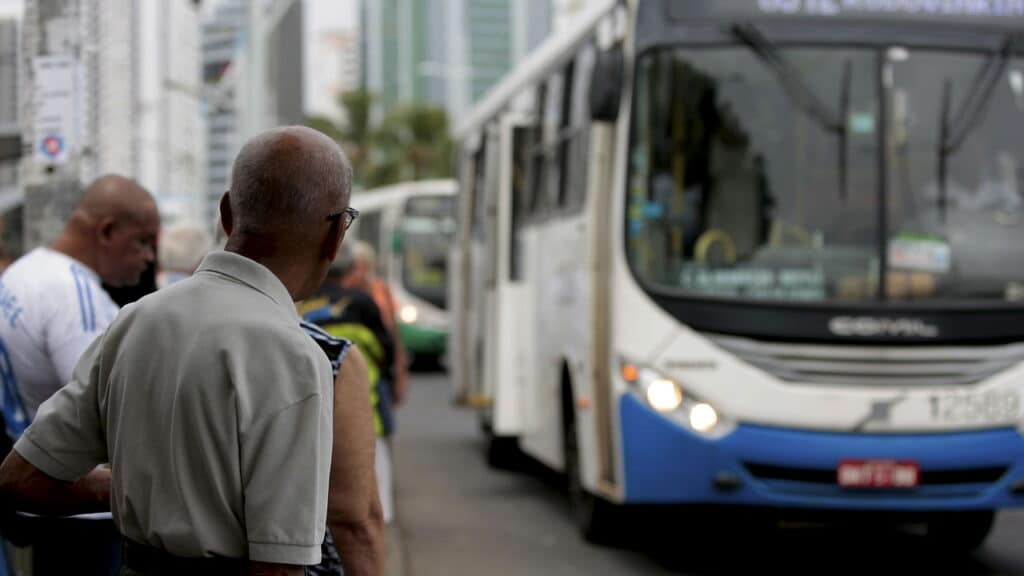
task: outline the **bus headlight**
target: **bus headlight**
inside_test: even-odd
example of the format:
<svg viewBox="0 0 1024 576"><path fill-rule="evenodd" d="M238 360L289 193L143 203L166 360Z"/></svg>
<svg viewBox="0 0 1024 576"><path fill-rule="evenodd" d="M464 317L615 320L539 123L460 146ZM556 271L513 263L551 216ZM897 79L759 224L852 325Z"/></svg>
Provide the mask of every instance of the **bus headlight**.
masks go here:
<svg viewBox="0 0 1024 576"><path fill-rule="evenodd" d="M399 313L399 319L406 324L411 324L416 322L419 316L419 311L415 306L408 304L401 307Z"/></svg>
<svg viewBox="0 0 1024 576"><path fill-rule="evenodd" d="M717 426L719 419L717 412L710 404L702 402L694 404L690 409L689 414L689 421L692 428L699 432L704 433L710 432Z"/></svg>
<svg viewBox="0 0 1024 576"><path fill-rule="evenodd" d="M652 369L642 368L635 364L623 362L620 376L631 386L633 393L643 398L652 409L701 435L714 438L719 438L734 430L734 424L722 418L718 411L713 405L690 394L677 382Z"/></svg>
<svg viewBox="0 0 1024 576"><path fill-rule="evenodd" d="M655 379L647 383L645 393L647 401L655 410L665 413L674 411L683 403L683 395L681 390L677 384L671 380L660 378L662 379Z"/></svg>

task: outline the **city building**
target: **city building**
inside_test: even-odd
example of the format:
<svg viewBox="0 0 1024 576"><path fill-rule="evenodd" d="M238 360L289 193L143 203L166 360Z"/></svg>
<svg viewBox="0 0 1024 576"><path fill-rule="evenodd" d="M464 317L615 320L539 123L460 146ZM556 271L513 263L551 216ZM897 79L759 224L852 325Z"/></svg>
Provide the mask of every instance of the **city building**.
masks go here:
<svg viewBox="0 0 1024 576"><path fill-rule="evenodd" d="M21 225L23 194L19 183L19 163L22 145L18 111L19 105L20 67L19 62L20 14L13 11L0 13L0 268L20 254L23 234Z"/></svg>
<svg viewBox="0 0 1024 576"><path fill-rule="evenodd" d="M228 189L231 163L240 145L238 113L239 109L237 79L242 51L242 32L246 19L246 7L240 0L222 1L204 6L204 22L202 28L202 53L207 145L206 220L212 223L216 216L216 206L222 194Z"/></svg>
<svg viewBox="0 0 1024 576"><path fill-rule="evenodd" d="M138 27L139 49L137 53L138 86L136 108L136 175L138 180L156 196L166 222L177 218L197 219L206 217L206 159L204 119L201 108L202 87L199 9L194 0L163 0L159 2L138 2Z"/></svg>
<svg viewBox="0 0 1024 576"><path fill-rule="evenodd" d="M360 88L359 35L355 29L328 29L318 31L312 42L312 49L308 57L308 61L312 87L308 97L307 113L311 116L320 116L328 118L337 123L343 121L343 111L338 101L339 95Z"/></svg>
<svg viewBox="0 0 1024 576"><path fill-rule="evenodd" d="M429 104L445 108L454 123L521 59L547 37L551 22L551 0L365 0L361 6L361 21L365 36L362 43L363 85L376 95L378 104L383 112L405 103Z"/></svg>
<svg viewBox="0 0 1024 576"><path fill-rule="evenodd" d="M137 53L137 3L132 0L26 0L24 8L21 55L23 88L19 90L21 134L24 142L20 176L25 195L24 208L24 249L51 241L59 232L78 199L84 184L105 173L117 173L134 177L136 173L136 99L138 66Z"/></svg>
<svg viewBox="0 0 1024 576"><path fill-rule="evenodd" d="M260 131L278 125L301 124L305 118L303 94L303 3L298 0L216 0L203 5L202 54L207 137L206 219L215 222L220 197L230 186L230 168L237 151L245 140Z"/></svg>

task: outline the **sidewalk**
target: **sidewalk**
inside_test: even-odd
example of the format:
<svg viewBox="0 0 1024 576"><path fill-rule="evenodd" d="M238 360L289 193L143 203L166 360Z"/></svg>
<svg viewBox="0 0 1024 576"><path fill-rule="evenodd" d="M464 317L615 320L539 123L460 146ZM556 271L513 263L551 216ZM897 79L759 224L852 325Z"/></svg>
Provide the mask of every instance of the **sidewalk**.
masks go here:
<svg viewBox="0 0 1024 576"><path fill-rule="evenodd" d="M386 548L386 553L385 576L406 576L406 566L405 549L403 545L402 532L398 519L402 515L396 514L396 519L389 525L385 526Z"/></svg>

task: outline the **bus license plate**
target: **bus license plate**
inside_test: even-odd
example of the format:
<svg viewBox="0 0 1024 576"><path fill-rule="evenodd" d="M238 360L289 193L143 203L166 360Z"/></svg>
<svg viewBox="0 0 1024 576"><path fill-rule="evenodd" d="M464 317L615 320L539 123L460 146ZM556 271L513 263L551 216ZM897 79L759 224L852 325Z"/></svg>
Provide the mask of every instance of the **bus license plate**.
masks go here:
<svg viewBox="0 0 1024 576"><path fill-rule="evenodd" d="M846 488L913 488L919 485L920 477L920 467L918 463L911 461L873 460L842 460L839 465L837 472L837 481L840 486Z"/></svg>

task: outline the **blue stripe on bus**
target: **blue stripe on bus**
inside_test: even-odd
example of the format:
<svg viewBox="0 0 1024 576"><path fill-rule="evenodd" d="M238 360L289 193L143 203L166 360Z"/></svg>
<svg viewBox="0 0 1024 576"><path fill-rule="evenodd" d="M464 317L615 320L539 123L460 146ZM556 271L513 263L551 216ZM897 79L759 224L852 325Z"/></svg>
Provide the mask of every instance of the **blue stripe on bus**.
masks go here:
<svg viewBox="0 0 1024 576"><path fill-rule="evenodd" d="M1024 506L1024 496L1011 493L1011 487L1024 481L1024 437L1014 428L927 434L865 434L798 430L741 424L730 434L718 440L706 439L652 411L643 401L627 393L619 403L626 502L647 503L716 504L827 509L913 511L971 509L981 510ZM808 480L796 473L790 480L754 476L751 465L831 475L842 459L869 459L912 460L919 463L923 474L1006 469L996 480L927 484L910 490L862 491L842 489L837 483ZM740 480L740 486L727 490L715 488L714 479L721 474Z"/></svg>

